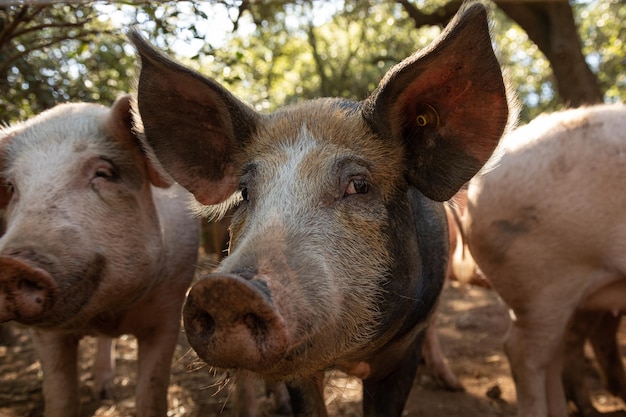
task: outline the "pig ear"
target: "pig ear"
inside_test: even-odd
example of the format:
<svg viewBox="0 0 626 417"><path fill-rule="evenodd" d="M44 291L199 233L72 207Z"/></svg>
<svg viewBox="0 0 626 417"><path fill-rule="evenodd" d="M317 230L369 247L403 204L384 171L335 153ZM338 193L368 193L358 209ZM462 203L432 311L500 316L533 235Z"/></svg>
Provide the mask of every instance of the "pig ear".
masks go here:
<svg viewBox="0 0 626 417"><path fill-rule="evenodd" d="M406 147L407 155L406 175L409 182L430 198L439 201L447 200L484 165L497 145L507 123L508 115L507 97L500 67L492 49L486 10L483 5L476 3L461 10L437 40L427 49L415 54L391 69L380 83L378 88L364 103L364 117L380 135L400 142Z"/></svg>
<svg viewBox="0 0 626 417"><path fill-rule="evenodd" d="M128 94L117 99L111 108L109 116L107 120L105 129L114 139L118 141L136 156L137 163L145 166L148 178L153 185L164 188L169 187L172 183L163 175L161 175L153 165L142 148L141 143L133 131L133 123L131 109L131 98Z"/></svg>
<svg viewBox="0 0 626 417"><path fill-rule="evenodd" d="M154 49L139 33L133 31L128 34L141 59L141 69L138 82L137 105L144 132L143 138L163 167L176 181L193 193L200 203L208 205L224 201L238 189L239 168L235 161L243 145L257 128L259 115L236 98L216 82L178 64Z"/></svg>

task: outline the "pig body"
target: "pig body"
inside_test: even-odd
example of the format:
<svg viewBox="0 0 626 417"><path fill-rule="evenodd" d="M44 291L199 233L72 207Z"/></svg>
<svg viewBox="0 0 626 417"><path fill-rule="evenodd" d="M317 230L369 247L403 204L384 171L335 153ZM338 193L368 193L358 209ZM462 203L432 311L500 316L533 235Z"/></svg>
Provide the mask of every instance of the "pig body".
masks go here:
<svg viewBox="0 0 626 417"><path fill-rule="evenodd" d="M494 170L471 181L468 193L468 219L466 225L471 251L480 268L516 316L504 343L516 383L520 416L566 416L567 412L561 377L561 346L568 324L576 309L622 311L626 303L626 227L626 192L626 109L621 105L602 105L560 112L539 118L503 139L504 155Z"/></svg>
<svg viewBox="0 0 626 417"><path fill-rule="evenodd" d="M95 371L96 390L106 396L112 384L111 338L124 334L136 335L138 342L137 416L164 416L167 411L167 393L172 355L178 337L181 306L193 276L197 253L198 227L187 206L186 192L177 185L162 189L167 183L150 165L131 129L129 96L118 99L112 108L82 103L60 105L28 121L1 131L0 154L3 181L0 200L6 208L6 231L0 240L0 321L14 320L33 327L35 347L42 361L45 417L78 416L77 342L85 335L98 335L100 349Z"/></svg>
<svg viewBox="0 0 626 417"><path fill-rule="evenodd" d="M266 115L255 112L214 81L184 67L157 52L137 33L130 34L142 61L136 104L146 144L161 167L205 205L219 205L220 212L238 202L232 221L229 254L214 273L192 286L183 311L187 339L199 356L212 366L251 370L267 380L286 380L295 416L326 416L322 386L324 370L337 368L363 378L364 416L400 416L415 376L425 330L445 278L448 248L446 219L442 204L479 170L491 154L508 122L507 96L499 66L492 51L485 8L476 3L463 9L436 43L390 70L372 95L362 102L331 98L313 100Z"/></svg>

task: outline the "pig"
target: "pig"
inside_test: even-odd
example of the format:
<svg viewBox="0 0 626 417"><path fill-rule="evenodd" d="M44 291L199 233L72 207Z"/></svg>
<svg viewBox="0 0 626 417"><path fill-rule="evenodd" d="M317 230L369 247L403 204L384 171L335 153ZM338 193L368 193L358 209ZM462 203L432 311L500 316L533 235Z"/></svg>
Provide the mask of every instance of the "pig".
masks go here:
<svg viewBox="0 0 626 417"><path fill-rule="evenodd" d="M567 399L573 403L581 416L586 417L597 417L604 415L593 406L590 392L585 379L587 363L584 351L585 342L589 341L592 348L599 372L606 390L626 403L626 373L621 359L617 337L622 314L611 311L595 310L582 310L578 309L574 313L564 339L564 363L568 364L563 368L563 381Z"/></svg>
<svg viewBox="0 0 626 417"><path fill-rule="evenodd" d="M504 344L515 382L518 402L518 414L522 417L541 416L560 417L568 415L561 375L563 339L575 311L622 311L626 300L626 211L626 111L622 104L606 104L562 111L539 117L527 125L515 130L502 141L502 158L490 171L473 179L469 184L466 229L470 250L481 270L510 309L514 318Z"/></svg>
<svg viewBox="0 0 626 417"><path fill-rule="evenodd" d="M444 207L446 210L449 232L450 250L447 277L447 281L456 281L462 284L470 284L490 289L490 285L476 264L470 252L467 241L467 237L464 230L464 221L467 210L467 189L463 188L450 200L444 203Z"/></svg>
<svg viewBox="0 0 626 417"><path fill-rule="evenodd" d="M95 369L95 390L107 392L113 385L112 338L125 334L135 335L138 341L138 371L136 410L138 416L166 417L171 360L180 330L182 304L194 274L199 232L198 221L188 208L189 193L159 174L149 161L132 129L130 97L126 94L110 107L85 103L63 103L29 120L0 130L0 202L6 210L6 231L0 240L0 322L14 321L30 326L43 371L44 412L46 417L74 417L79 415L77 352L79 339L87 335L98 336L99 351Z"/></svg>
<svg viewBox="0 0 626 417"><path fill-rule="evenodd" d="M465 215L467 202L467 190L464 186L449 200L444 203L445 212L448 225L449 247L448 263L446 275L446 284L455 281L465 284L476 285L487 288L491 287L474 261L469 250L463 227L463 220ZM443 351L436 327L436 321L437 311L435 311L425 335L422 355L425 362L435 380L441 387L453 391L463 391L464 387L454 372L450 367Z"/></svg>
<svg viewBox="0 0 626 417"><path fill-rule="evenodd" d="M193 194L198 203L220 212L238 203L230 225L229 253L215 272L192 285L183 309L184 332L191 346L205 363L221 368L252 371L266 380L287 381L294 416L327 416L322 390L325 370L339 369L363 379L363 416L401 417L418 366L424 333L444 281L448 254L447 225L442 202L453 196L490 158L509 122L509 96L491 43L485 6L473 2L462 9L433 44L390 69L373 93L360 102L337 98L316 98L266 114L258 113L216 82L171 60L152 47L137 31L129 33L141 60L137 91L137 128L156 165Z"/></svg>

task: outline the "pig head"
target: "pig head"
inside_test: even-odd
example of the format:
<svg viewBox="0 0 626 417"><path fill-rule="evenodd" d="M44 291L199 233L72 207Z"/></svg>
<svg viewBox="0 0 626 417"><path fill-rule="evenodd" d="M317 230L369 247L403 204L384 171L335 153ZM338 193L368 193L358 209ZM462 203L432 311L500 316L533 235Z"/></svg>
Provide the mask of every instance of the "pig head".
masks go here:
<svg viewBox="0 0 626 417"><path fill-rule="evenodd" d="M166 416L170 364L180 325L180 313L185 294L193 276L197 252L198 226L187 206L188 193L179 186L172 185L153 169L131 129L130 96L125 96L116 101L112 108L88 103L61 104L25 122L0 130L0 206L5 209L6 232L0 239L0 322L15 321L35 327L34 342L42 364L46 417L78 416L79 404L76 354L79 340L83 335L115 336L131 333L138 338L139 354L137 414L141 416ZM105 386L112 384L113 373L105 370L110 381L94 378Z"/></svg>
<svg viewBox="0 0 626 417"><path fill-rule="evenodd" d="M296 415L326 415L316 377L333 366L365 378L365 415L400 416L415 374L423 332L444 280L448 248L445 213L440 202L449 198L482 167L498 143L508 119L507 99L499 65L493 54L484 6L476 4L464 9L434 44L392 68L371 95L360 103L338 98L315 99L265 115L257 113L213 80L183 67L156 51L137 33L130 34L142 60L136 104L146 144L165 171L194 194L197 201L218 211L239 204L232 218L229 255L213 274L193 286L184 307L185 334L193 348L208 364L220 367L251 370L268 379L288 380Z"/></svg>

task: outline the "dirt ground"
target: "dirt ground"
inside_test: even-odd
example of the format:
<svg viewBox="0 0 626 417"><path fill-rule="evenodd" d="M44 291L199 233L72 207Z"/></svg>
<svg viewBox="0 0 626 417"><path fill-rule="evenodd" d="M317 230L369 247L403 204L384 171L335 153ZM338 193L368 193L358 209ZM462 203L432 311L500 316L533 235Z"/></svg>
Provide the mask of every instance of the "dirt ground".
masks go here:
<svg viewBox="0 0 626 417"><path fill-rule="evenodd" d="M507 361L501 349L501 342L508 326L507 310L491 290L477 287L468 287L452 283L443 292L437 324L443 347L451 366L466 389L462 392L450 392L439 387L425 368L421 369L415 381L404 415L408 417L511 417L515 415L515 393ZM181 334L174 358L169 396L169 417L234 417L231 385L223 383L223 373L215 372L200 364ZM43 410L41 390L41 368L35 356L27 329L14 326L15 343L10 347L0 347L0 417L41 417ZM91 372L90 368L95 342L87 337L81 344L81 356L79 360L81 375L82 417L122 417L133 416L134 400L136 344L134 337L122 337L117 346L116 400L94 401L90 395ZM329 374L326 392L327 405L332 417L360 417L360 381L339 373ZM626 415L624 405L601 389L598 376L590 363L588 374L595 406L615 416ZM261 384L258 390L260 416L277 417L271 410L271 401L265 397ZM620 342L626 354L626 327L620 331Z"/></svg>

